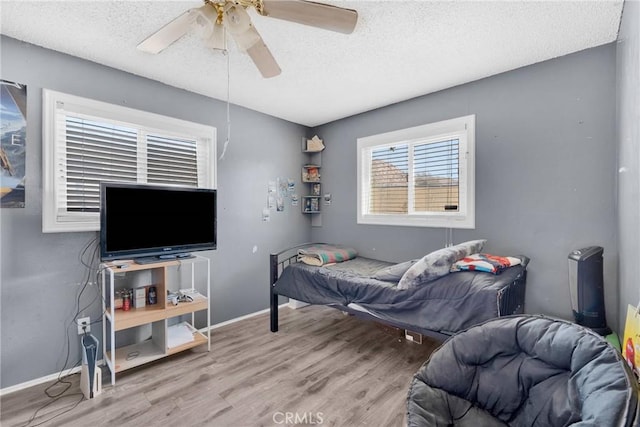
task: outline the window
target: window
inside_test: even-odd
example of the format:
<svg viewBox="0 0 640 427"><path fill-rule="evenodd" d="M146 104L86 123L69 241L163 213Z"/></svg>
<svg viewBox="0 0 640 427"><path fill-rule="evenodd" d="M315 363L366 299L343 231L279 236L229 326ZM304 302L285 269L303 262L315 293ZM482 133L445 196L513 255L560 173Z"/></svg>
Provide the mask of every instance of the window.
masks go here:
<svg viewBox="0 0 640 427"><path fill-rule="evenodd" d="M475 228L475 197L474 192L475 158L475 115L463 117L357 139L358 161L357 167L358 179L358 211L357 220L359 224L373 224L457 228Z"/></svg>
<svg viewBox="0 0 640 427"><path fill-rule="evenodd" d="M118 181L214 188L216 184L216 129L212 127L56 92L44 89L43 94L43 232L88 231L99 229L100 181Z"/></svg>

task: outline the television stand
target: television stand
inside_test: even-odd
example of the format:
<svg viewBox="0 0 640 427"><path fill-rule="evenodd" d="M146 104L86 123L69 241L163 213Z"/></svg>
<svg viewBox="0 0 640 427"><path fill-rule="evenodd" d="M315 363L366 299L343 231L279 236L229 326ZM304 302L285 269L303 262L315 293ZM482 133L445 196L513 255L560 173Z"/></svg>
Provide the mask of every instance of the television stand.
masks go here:
<svg viewBox="0 0 640 427"><path fill-rule="evenodd" d="M102 299L102 309L103 359L111 373L111 384L115 385L116 374L183 351L206 344L207 351L211 350L211 341L209 336L210 322L210 259L203 257L195 256L187 261L170 260L159 263L144 265L130 263L123 267L121 263L101 263ZM121 308L116 309L116 298L120 298L120 291L133 288L146 296L144 305L130 305L128 311ZM175 303L167 299L168 292L176 292L180 289L192 298ZM155 303L150 303L148 298L151 286L155 287L156 295Z"/></svg>
<svg viewBox="0 0 640 427"><path fill-rule="evenodd" d="M154 256L144 257L135 258L133 261L137 264L150 264L164 262L168 260L178 260L194 258L195 256L190 253L180 253L176 254L171 254Z"/></svg>

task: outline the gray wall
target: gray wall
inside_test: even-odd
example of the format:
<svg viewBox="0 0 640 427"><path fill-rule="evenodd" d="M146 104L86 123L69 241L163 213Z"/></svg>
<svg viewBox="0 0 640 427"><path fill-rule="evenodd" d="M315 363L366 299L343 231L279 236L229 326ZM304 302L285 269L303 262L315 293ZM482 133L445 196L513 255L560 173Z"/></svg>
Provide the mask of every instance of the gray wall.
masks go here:
<svg viewBox="0 0 640 427"><path fill-rule="evenodd" d="M618 180L618 218L619 240L620 324L623 328L628 304L637 305L640 295L640 264L637 256L640 251L640 169L640 21L640 2L625 2L617 47L617 102Z"/></svg>
<svg viewBox="0 0 640 427"><path fill-rule="evenodd" d="M572 318L569 295L567 257L571 250L590 245L599 245L605 247L604 262L607 317L611 327L617 328L617 251L615 205L616 196L615 177L616 158L615 139L615 45L606 45L474 82L331 123L314 129L323 139L327 147L323 153L323 192L332 192L332 205L323 207L322 226L312 230L313 240L339 242L355 246L363 255L393 261L400 261L421 256L445 245L445 229L356 225L356 138L470 114L476 114L476 228L472 230L454 230L454 243L479 238L488 239L485 251L498 254L525 254L531 258L526 295L526 311Z"/></svg>
<svg viewBox="0 0 640 427"><path fill-rule="evenodd" d="M608 324L616 329L619 317L617 277L618 245L616 238L616 120L616 46L608 45L549 61L321 126L307 133L307 128L234 106L231 110L233 137L224 159L218 163L219 215L219 250L205 253L213 260L212 292L212 323L219 322L268 307L268 252L307 240L342 242L356 247L363 255L394 261L418 257L445 244L445 229L356 225L356 138L468 114L477 114L476 230L454 230L454 242L487 237L487 251L504 254L521 253L531 257L526 310L571 318L567 276L567 255L572 249L593 244L605 247L605 281ZM95 237L95 233L41 234L42 161L41 90L47 88L210 125L218 127L218 155L226 135L226 111L224 103L95 64L2 37L0 78L28 84L27 208L0 210L1 243L0 304L0 387L4 388L57 372L63 367L67 333L65 327L74 311L75 300L86 272L77 259L82 248ZM328 147L322 154L323 193L333 193L332 205L323 206L322 227L309 228L309 218L289 206L284 213L273 212L270 223L261 222L268 180L278 177L293 177L300 186L300 137L318 133ZM629 241L621 240L621 252L637 253L638 124L630 119L637 116L638 23L625 23L622 30L631 34L636 51L622 56L618 92L622 114L618 123L620 151L630 150L634 159L627 189L620 183L622 195L635 194L634 202L620 201L621 235L634 233ZM622 304L638 298L636 262L621 257ZM82 297L82 303L93 304L83 313L95 319L100 313L93 286ZM80 357L74 325L70 334L71 359ZM100 336L100 324L93 327Z"/></svg>
<svg viewBox="0 0 640 427"><path fill-rule="evenodd" d="M214 126L218 129L218 156L222 153L223 143L226 137L226 107L224 103L86 61L1 37L0 78L26 84L28 99L26 205L25 209L4 209L0 211L1 242L0 305L0 387L4 388L58 372L63 368L67 339L66 327L75 311L77 295L87 272L77 259L83 247L96 237L96 233L67 233L45 234L41 233L42 163L42 87ZM304 162L299 145L308 128L242 108L231 106L232 137L224 159L218 162L219 215L218 220L219 250L203 253L212 259L212 322L216 323L260 310L268 307L268 254L272 251L310 239L310 221L295 207L287 206L284 213L272 212L271 222L262 222L261 215L266 199L268 181L280 176L294 178L300 187L300 165ZM91 305L83 314L99 320L101 310L97 287L92 285L81 297L81 305ZM80 354L75 325L70 325L70 364L76 363ZM93 325L94 334L101 339L101 324Z"/></svg>

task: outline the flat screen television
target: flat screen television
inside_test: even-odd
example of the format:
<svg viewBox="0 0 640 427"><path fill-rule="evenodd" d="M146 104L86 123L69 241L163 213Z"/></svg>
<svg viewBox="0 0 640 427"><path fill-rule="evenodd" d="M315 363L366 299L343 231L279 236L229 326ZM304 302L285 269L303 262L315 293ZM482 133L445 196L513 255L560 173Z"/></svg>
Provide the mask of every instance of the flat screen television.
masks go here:
<svg viewBox="0 0 640 427"><path fill-rule="evenodd" d="M139 263L156 262L166 259L188 257L191 252L217 249L217 192L213 189L138 184L115 182L102 182L100 196L100 256L103 261L123 259L134 259Z"/></svg>

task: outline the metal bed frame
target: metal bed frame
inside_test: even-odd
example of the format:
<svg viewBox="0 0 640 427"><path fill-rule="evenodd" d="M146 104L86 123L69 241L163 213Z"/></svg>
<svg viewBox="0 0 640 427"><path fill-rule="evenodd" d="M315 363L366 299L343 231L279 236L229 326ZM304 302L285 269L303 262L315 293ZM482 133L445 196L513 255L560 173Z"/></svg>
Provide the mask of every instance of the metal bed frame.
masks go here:
<svg viewBox="0 0 640 427"><path fill-rule="evenodd" d="M283 270L290 265L297 263L298 250L307 246L323 244L313 242L300 244L270 255L270 329L272 333L278 331L278 299L280 295L275 290L275 284ZM524 307L526 284L526 262L525 268L520 276L510 284L498 292L497 297L498 317L524 313ZM354 310L346 306L328 305L329 306L363 319L373 321L393 327L417 333L443 341L450 337L451 335L414 325L384 320L362 311Z"/></svg>

